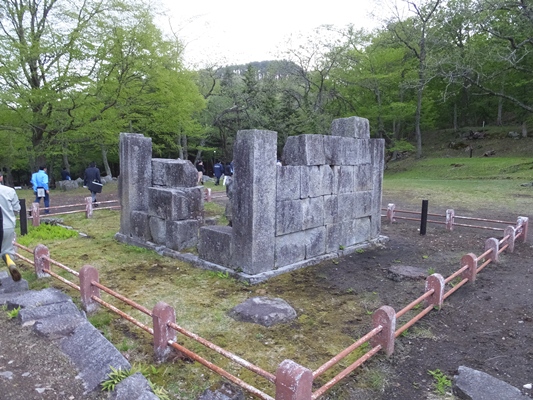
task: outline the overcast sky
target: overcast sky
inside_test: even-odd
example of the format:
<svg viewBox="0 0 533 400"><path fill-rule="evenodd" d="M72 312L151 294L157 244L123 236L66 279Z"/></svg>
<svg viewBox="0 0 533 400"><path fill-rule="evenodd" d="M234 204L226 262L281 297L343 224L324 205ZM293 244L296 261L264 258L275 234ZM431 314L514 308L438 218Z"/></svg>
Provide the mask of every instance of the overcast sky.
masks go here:
<svg viewBox="0 0 533 400"><path fill-rule="evenodd" d="M309 32L320 25L329 24L341 27L351 23L358 27L371 28L378 24L369 17L370 12L375 11L376 0L327 0L319 3L306 0L270 0L262 2L254 2L242 0L162 0L168 10L162 23L167 26L171 24L178 37L186 44L185 59L187 63L203 65L206 61L227 64L233 64L276 59L280 48L289 36L293 34Z"/></svg>

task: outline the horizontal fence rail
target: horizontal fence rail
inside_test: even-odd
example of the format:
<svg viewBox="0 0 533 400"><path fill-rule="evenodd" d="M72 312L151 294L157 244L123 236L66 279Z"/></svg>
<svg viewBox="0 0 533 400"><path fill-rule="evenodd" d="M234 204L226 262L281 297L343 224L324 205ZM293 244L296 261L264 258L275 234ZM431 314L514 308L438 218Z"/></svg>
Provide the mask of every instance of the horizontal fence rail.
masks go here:
<svg viewBox="0 0 533 400"><path fill-rule="evenodd" d="M112 290L99 282L98 270L90 265L86 265L78 272L52 259L47 246L39 245L32 249L14 242L18 249L33 254L33 260L17 253L18 258L34 266L37 277L52 276L79 292L83 309L88 313L96 311L100 305L105 307L153 336L154 351L157 360L163 362L171 355L171 349L176 350L237 385L255 397L266 400L316 400L344 378L382 350L388 356L393 354L395 340L422 318L433 310L440 310L445 299L467 283L474 284L477 274L491 262L497 263L499 254L505 251L513 252L517 240L525 242L527 238L528 224L528 217L518 217L516 225L506 226L503 239L490 238L485 241L485 250L480 256L470 253L462 257L459 269L446 278L437 273L427 277L423 294L396 313L391 306L382 306L372 314L372 329L366 334L314 371L302 366L291 360L284 360L279 365L274 375L232 353L187 330L176 323L176 314L174 308L161 301L151 310ZM177 342L177 332L185 336L265 379L269 383L274 384L275 398L237 377L192 351ZM370 350L313 392L313 383L325 373L366 343L370 344ZM103 300L100 295L101 291L152 318L152 327L144 324L117 307ZM60 276L51 270L53 264L79 279L79 285ZM406 317L408 313L418 308L423 305L423 309L396 329L397 320Z"/></svg>

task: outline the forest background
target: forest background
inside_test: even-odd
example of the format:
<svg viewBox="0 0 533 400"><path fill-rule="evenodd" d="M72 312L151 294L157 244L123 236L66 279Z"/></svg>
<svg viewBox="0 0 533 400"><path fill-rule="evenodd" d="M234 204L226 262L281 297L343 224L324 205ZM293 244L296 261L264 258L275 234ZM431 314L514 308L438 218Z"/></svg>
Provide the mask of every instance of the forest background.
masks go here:
<svg viewBox="0 0 533 400"><path fill-rule="evenodd" d="M5 0L0 3L0 162L9 184L27 185L32 171L45 164L52 179L58 179L61 168L66 167L76 179L93 159L110 176L118 175L118 132L136 132L152 138L154 157L197 160L203 158L208 168L215 159L230 161L236 131L246 129L266 129L278 132L278 149L282 148L288 136L306 133L328 133L332 119L356 115L370 119L372 137L385 137L389 159L407 150L423 158L426 133L453 129L459 142L469 130L478 131L490 125L520 125L519 135L527 137L533 114L533 5L531 0L400 0L383 19L379 28L372 31L359 30L353 25L343 27L321 26L303 42L287 47L281 60L255 62L244 65L208 65L196 70L186 69L179 33L168 35L157 25L157 8L141 0Z"/></svg>

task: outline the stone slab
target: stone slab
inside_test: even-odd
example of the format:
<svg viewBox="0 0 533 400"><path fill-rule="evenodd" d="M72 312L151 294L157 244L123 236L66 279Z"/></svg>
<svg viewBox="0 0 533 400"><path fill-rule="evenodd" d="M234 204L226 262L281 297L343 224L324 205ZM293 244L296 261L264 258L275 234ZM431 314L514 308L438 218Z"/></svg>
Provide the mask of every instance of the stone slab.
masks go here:
<svg viewBox="0 0 533 400"><path fill-rule="evenodd" d="M242 389L235 385L232 385L227 382L221 382L219 387L211 387L205 390L200 396L197 400L245 400L246 398L244 393Z"/></svg>
<svg viewBox="0 0 533 400"><path fill-rule="evenodd" d="M40 306L44 306L57 303L63 303L69 301L70 297L58 290L52 288L49 288L38 291L30 291L24 292L13 297L5 303L9 310L19 307L24 308L32 308Z"/></svg>
<svg viewBox="0 0 533 400"><path fill-rule="evenodd" d="M200 228L200 233L198 249L198 253L200 258L207 261L224 266L230 266L233 245L232 242L232 228L228 226L209 226Z"/></svg>
<svg viewBox="0 0 533 400"><path fill-rule="evenodd" d="M304 260L306 252L306 240L304 232L298 232L276 237L275 240L276 245L275 248L275 267L278 268Z"/></svg>
<svg viewBox="0 0 533 400"><path fill-rule="evenodd" d="M108 374L112 371L110 367L117 369L130 369L131 365L113 345L93 326L89 323L78 326L69 336L60 339L59 346L75 365L80 372L78 376L82 379L87 393L97 389L100 383L107 379Z"/></svg>
<svg viewBox="0 0 533 400"><path fill-rule="evenodd" d="M29 289L28 282L23 279L17 282L13 281L11 277L7 271L0 271L0 294L6 293L10 293L26 291Z"/></svg>
<svg viewBox="0 0 533 400"><path fill-rule="evenodd" d="M150 235L153 241L158 244L166 244L166 220L155 216L149 216L149 223Z"/></svg>
<svg viewBox="0 0 533 400"><path fill-rule="evenodd" d="M453 388L453 392L459 399L468 400L524 400L531 398L521 393L520 390L503 381L496 378L484 372L473 369L463 366L459 366L458 371L458 375L454 376Z"/></svg>
<svg viewBox="0 0 533 400"><path fill-rule="evenodd" d="M350 137L352 138L363 139L370 138L370 132L369 121L368 119L355 116L352 117L342 118L333 120L331 126L331 135L334 136Z"/></svg>
<svg viewBox="0 0 533 400"><path fill-rule="evenodd" d="M326 248L326 226L322 226L316 228L307 230L304 232L305 236L305 259L310 259L325 254Z"/></svg>
<svg viewBox="0 0 533 400"><path fill-rule="evenodd" d="M284 165L295 165L310 166L325 165L325 160L323 135L315 134L302 134L304 135L293 136L289 136L283 149L282 158Z"/></svg>
<svg viewBox="0 0 533 400"><path fill-rule="evenodd" d="M201 224L199 220L170 221L166 220L166 246L171 249L179 251L187 248L194 247L198 244L198 235Z"/></svg>
<svg viewBox="0 0 533 400"><path fill-rule="evenodd" d="M332 166L335 165L339 166L342 165L356 165L360 163L359 154L360 152L358 146L361 139L355 139L347 137L335 136L324 136L324 142L325 164Z"/></svg>
<svg viewBox="0 0 533 400"><path fill-rule="evenodd" d="M303 230L319 227L324 225L324 196L320 197L301 199L302 204L303 224Z"/></svg>
<svg viewBox="0 0 533 400"><path fill-rule="evenodd" d="M425 280L427 277L427 270L417 267L405 265L394 265L389 267L386 274L387 278L388 278L394 281L399 282L406 280Z"/></svg>
<svg viewBox="0 0 533 400"><path fill-rule="evenodd" d="M255 323L268 327L278 324L289 322L297 317L296 311L285 301L279 298L257 297L249 299L233 308L228 315L238 321Z"/></svg>
<svg viewBox="0 0 533 400"><path fill-rule="evenodd" d="M286 201L278 201L275 214L276 220L276 231L275 229L276 236L288 234L294 232L301 231L303 228L303 202L300 200L288 200Z"/></svg>
<svg viewBox="0 0 533 400"><path fill-rule="evenodd" d="M157 400L160 398L153 393L147 380L140 372L138 372L121 381L109 395L109 400Z"/></svg>
<svg viewBox="0 0 533 400"><path fill-rule="evenodd" d="M193 187L197 185L198 178L197 171L193 164L189 160L152 158L152 184L156 186L169 187Z"/></svg>
<svg viewBox="0 0 533 400"><path fill-rule="evenodd" d="M277 173L276 196L277 201L288 200L295 200L300 198L301 194L301 169L304 167L298 166L277 166Z"/></svg>
<svg viewBox="0 0 533 400"><path fill-rule="evenodd" d="M69 314L72 315L74 314L79 315L79 311L76 305L70 300L49 304L31 307L27 307L20 310L18 315L18 319L23 325L28 323L34 321L51 317L58 315L65 315Z"/></svg>
<svg viewBox="0 0 533 400"><path fill-rule="evenodd" d="M152 187L148 188L149 200L149 215L167 220L177 220L196 219L201 218L203 207L203 195L201 186L189 188L174 188Z"/></svg>
<svg viewBox="0 0 533 400"><path fill-rule="evenodd" d="M54 340L68 336L82 324L89 323L81 312L77 314L72 314L60 315L40 320L34 321L33 328L35 332L48 338Z"/></svg>
<svg viewBox="0 0 533 400"><path fill-rule="evenodd" d="M151 241L152 239L150 228L150 216L147 212L141 211L131 211L130 216L131 220L129 226L130 226L130 230L127 234L146 241Z"/></svg>

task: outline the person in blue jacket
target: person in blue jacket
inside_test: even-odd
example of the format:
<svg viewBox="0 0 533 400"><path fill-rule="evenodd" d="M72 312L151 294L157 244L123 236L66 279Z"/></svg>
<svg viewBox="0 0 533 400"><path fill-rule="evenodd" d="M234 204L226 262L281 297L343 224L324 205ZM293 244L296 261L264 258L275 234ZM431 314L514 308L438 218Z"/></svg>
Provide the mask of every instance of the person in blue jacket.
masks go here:
<svg viewBox="0 0 533 400"><path fill-rule="evenodd" d="M38 171L32 174L31 181L34 193L36 197L34 203L40 203L40 199L43 198L45 209L45 214L49 214L50 199L49 198L49 179L47 173L47 168L44 166L40 166Z"/></svg>
<svg viewBox="0 0 533 400"><path fill-rule="evenodd" d="M219 185L220 181L220 179L224 173L224 167L222 163L221 163L218 159L213 168L214 172L214 175L216 179L215 185Z"/></svg>

